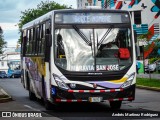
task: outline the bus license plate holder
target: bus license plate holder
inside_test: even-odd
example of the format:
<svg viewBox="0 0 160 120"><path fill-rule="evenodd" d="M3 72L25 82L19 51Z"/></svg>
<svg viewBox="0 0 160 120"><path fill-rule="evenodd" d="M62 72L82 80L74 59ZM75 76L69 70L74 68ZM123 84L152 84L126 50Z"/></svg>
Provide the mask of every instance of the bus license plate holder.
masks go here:
<svg viewBox="0 0 160 120"><path fill-rule="evenodd" d="M103 98L101 97L89 97L89 102L101 102Z"/></svg>

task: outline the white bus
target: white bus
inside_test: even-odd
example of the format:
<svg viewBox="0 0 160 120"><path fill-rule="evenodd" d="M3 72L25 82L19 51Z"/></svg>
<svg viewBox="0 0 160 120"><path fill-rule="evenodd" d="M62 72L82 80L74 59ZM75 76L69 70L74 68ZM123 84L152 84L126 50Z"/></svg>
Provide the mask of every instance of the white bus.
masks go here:
<svg viewBox="0 0 160 120"><path fill-rule="evenodd" d="M44 99L46 109L52 109L51 104L57 104L63 102L102 102L109 101L111 108L118 109L121 107L122 100L131 101L135 99L136 69L135 40L130 16L128 11L112 10L91 9L80 10L55 10L48 13L24 25L22 29L22 54L21 52L22 60L22 82L24 86L29 92L29 97L32 101L35 98Z"/></svg>

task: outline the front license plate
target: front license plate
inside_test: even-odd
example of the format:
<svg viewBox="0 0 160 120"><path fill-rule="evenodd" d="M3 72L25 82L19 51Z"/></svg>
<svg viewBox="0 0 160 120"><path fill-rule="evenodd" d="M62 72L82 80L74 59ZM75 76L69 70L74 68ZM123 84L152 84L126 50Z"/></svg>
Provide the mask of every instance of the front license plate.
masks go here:
<svg viewBox="0 0 160 120"><path fill-rule="evenodd" d="M102 97L89 97L89 102L101 102L102 101Z"/></svg>

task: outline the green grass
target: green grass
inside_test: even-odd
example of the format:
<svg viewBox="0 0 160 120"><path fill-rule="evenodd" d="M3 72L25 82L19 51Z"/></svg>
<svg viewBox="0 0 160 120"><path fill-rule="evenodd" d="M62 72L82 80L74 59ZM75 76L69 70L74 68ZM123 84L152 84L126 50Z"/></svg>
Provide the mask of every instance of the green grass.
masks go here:
<svg viewBox="0 0 160 120"><path fill-rule="evenodd" d="M151 87L155 87L160 88L160 80L155 79L143 78L137 78L137 85L141 85Z"/></svg>

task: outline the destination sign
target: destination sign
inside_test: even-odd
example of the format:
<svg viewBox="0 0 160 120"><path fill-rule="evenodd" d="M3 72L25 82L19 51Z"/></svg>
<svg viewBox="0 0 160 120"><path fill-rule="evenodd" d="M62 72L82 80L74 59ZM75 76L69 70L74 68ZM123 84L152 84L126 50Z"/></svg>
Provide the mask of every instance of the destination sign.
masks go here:
<svg viewBox="0 0 160 120"><path fill-rule="evenodd" d="M55 16L55 23L68 24L66 23L71 24L92 24L96 23L100 24L109 23L129 23L129 18L128 14L124 13L57 13Z"/></svg>
<svg viewBox="0 0 160 120"><path fill-rule="evenodd" d="M109 71L115 71L119 70L119 65L117 64L113 65L96 65L96 71L100 71L102 70ZM71 66L70 69L72 71L78 71L76 70L81 71L93 71L94 70L94 66L92 65L78 65L76 66Z"/></svg>

